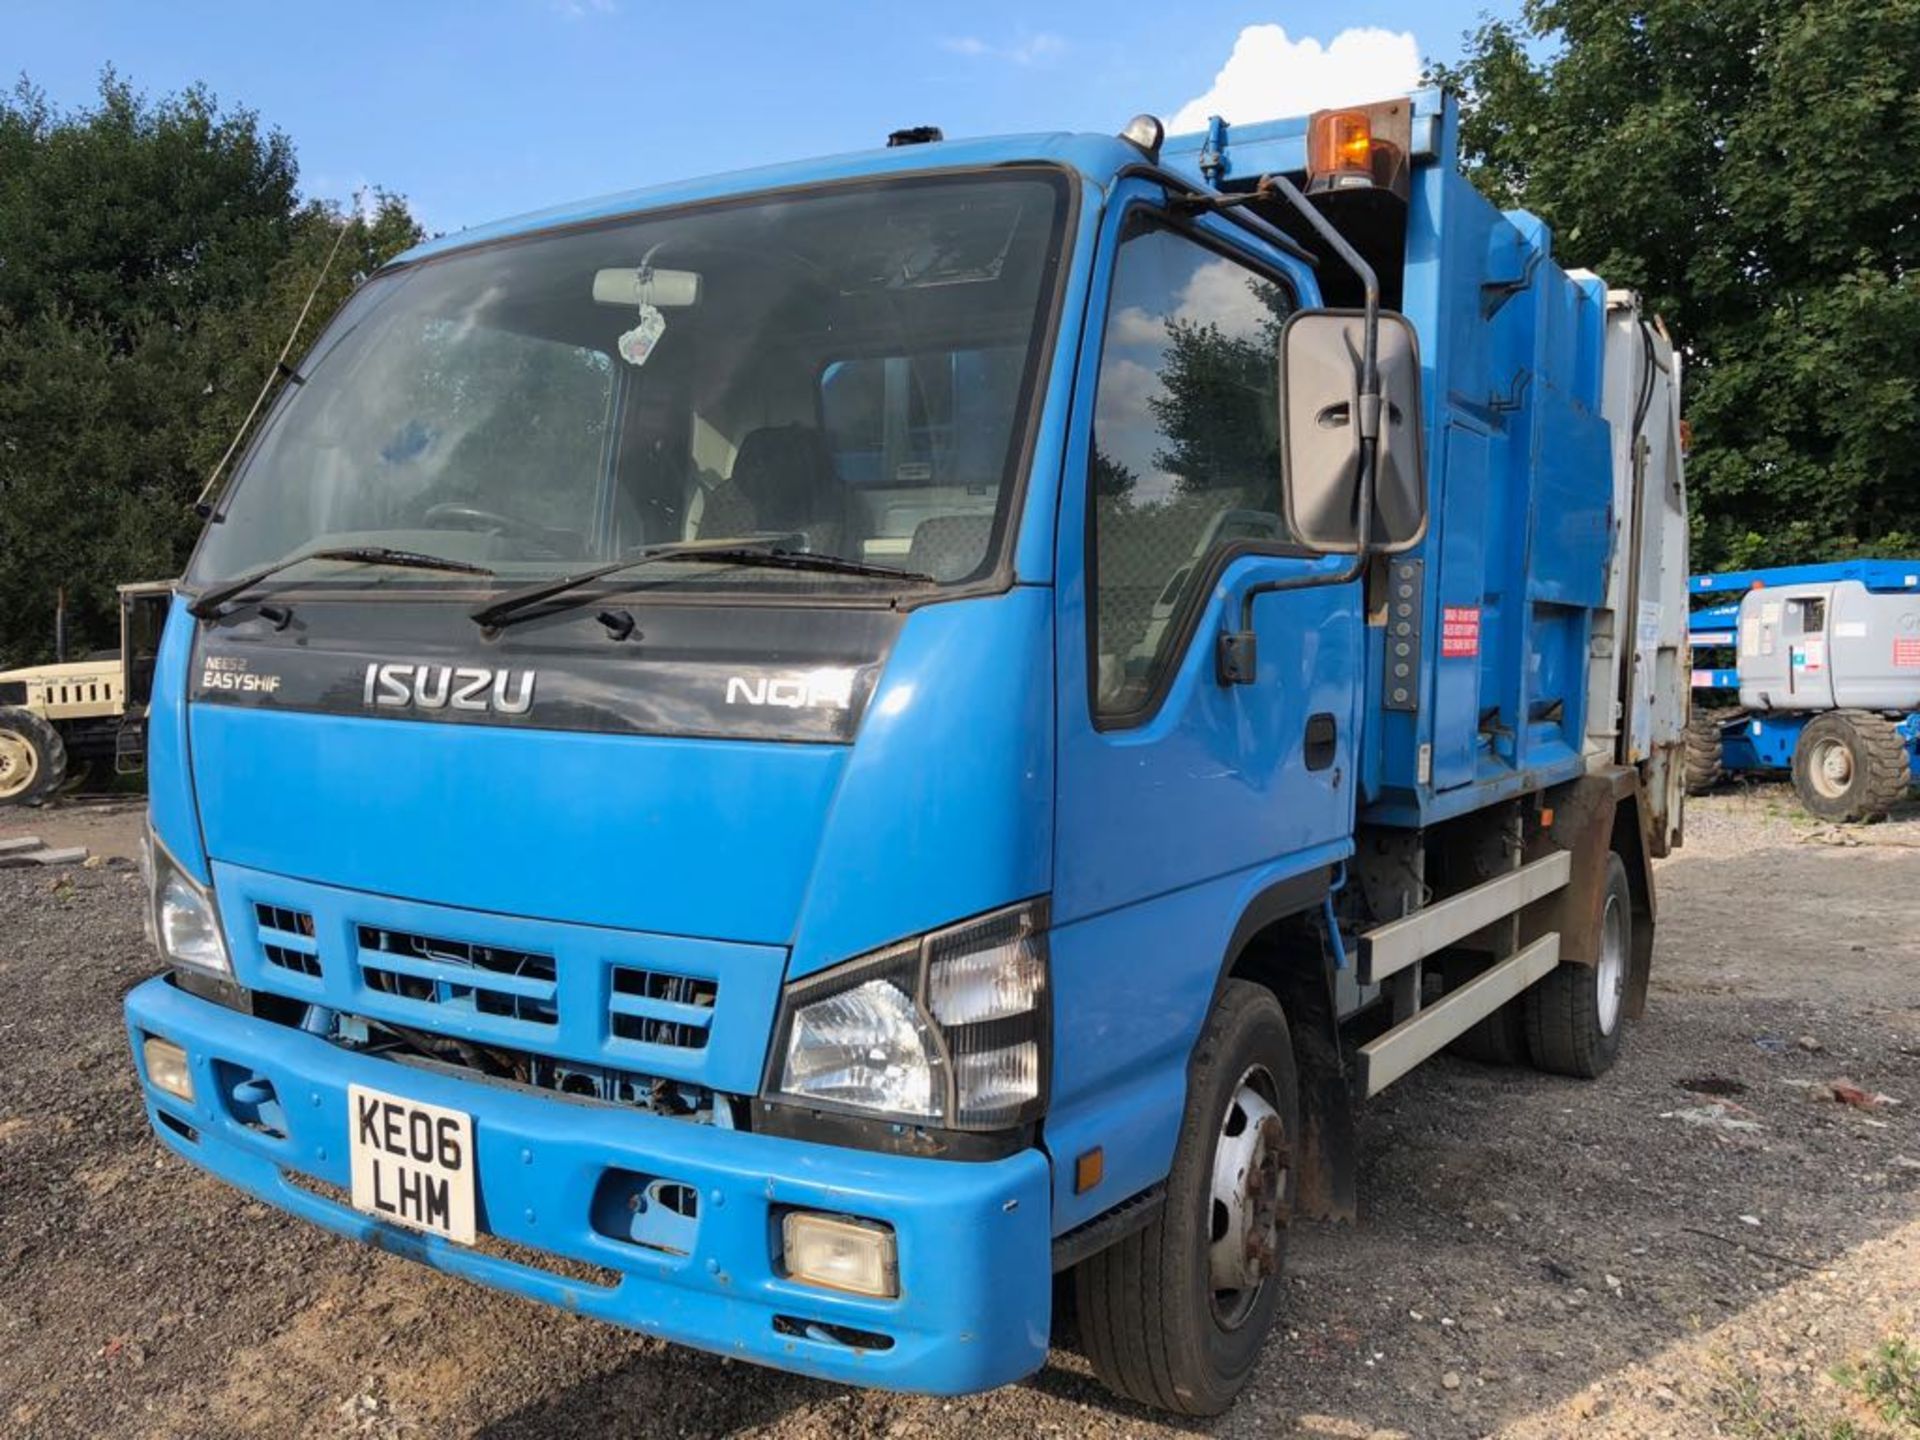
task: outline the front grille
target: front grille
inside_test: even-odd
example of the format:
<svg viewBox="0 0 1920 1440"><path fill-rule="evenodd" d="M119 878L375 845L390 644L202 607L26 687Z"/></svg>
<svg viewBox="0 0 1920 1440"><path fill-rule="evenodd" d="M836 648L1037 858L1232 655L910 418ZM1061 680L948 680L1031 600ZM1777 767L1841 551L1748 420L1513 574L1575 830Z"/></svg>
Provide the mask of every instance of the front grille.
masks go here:
<svg viewBox="0 0 1920 1440"><path fill-rule="evenodd" d="M617 965L612 972L613 983L609 1003L611 1030L616 1039L680 1049L703 1049L707 1045L717 994L717 984L712 980Z"/></svg>
<svg viewBox="0 0 1920 1440"><path fill-rule="evenodd" d="M678 1114L701 1108L692 1090L744 1093L757 1081L762 1057L750 1039L772 1023L778 976L740 946L448 909L248 875L225 911L236 976L247 987L318 1007L306 1019L320 1025L328 1014L359 1017L407 1047L429 1049L442 1061L450 1054L486 1053L527 1084L624 1103L647 1103ZM724 1020L718 1004L724 987L730 1008Z"/></svg>
<svg viewBox="0 0 1920 1440"><path fill-rule="evenodd" d="M290 973L314 979L322 978L323 969L316 942L314 920L310 913L258 902L254 907L258 938L263 959L269 964Z"/></svg>
<svg viewBox="0 0 1920 1440"><path fill-rule="evenodd" d="M557 973L552 955L499 946L485 945L362 924L357 927L358 963L367 988L438 1008L443 1012L508 1019L550 1028L559 1023Z"/></svg>

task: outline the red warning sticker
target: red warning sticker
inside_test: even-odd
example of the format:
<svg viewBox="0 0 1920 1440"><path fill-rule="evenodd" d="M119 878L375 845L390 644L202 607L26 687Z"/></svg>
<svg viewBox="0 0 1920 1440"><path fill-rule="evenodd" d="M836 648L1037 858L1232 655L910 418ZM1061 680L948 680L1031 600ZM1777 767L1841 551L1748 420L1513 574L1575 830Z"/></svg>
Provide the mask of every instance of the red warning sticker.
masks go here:
<svg viewBox="0 0 1920 1440"><path fill-rule="evenodd" d="M1894 640L1893 662L1896 667L1905 668L1920 668L1920 637L1899 637Z"/></svg>
<svg viewBox="0 0 1920 1440"><path fill-rule="evenodd" d="M1442 611L1441 657L1446 658L1476 657L1479 653L1480 639L1480 606L1445 606Z"/></svg>

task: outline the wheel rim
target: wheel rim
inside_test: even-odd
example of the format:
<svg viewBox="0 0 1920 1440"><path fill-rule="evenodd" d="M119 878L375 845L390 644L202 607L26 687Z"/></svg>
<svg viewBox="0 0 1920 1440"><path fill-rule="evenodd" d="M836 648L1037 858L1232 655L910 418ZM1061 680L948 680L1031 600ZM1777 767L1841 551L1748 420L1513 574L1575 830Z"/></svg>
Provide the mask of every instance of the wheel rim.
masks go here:
<svg viewBox="0 0 1920 1440"><path fill-rule="evenodd" d="M38 752L26 739L13 731L0 730L0 799L9 799L25 792L33 783L39 768Z"/></svg>
<svg viewBox="0 0 1920 1440"><path fill-rule="evenodd" d="M1847 746L1835 739L1821 739L1813 747L1808 768L1809 778L1816 791L1826 798L1837 799L1845 795L1852 783L1854 772L1853 757Z"/></svg>
<svg viewBox="0 0 1920 1440"><path fill-rule="evenodd" d="M1617 895L1609 894L1603 917L1601 949L1596 973L1597 1019L1601 1034L1610 1036L1618 1023L1622 1008L1627 972L1625 918Z"/></svg>
<svg viewBox="0 0 1920 1440"><path fill-rule="evenodd" d="M1209 1289L1213 1316L1223 1329L1235 1329L1246 1320L1278 1266L1280 1234L1287 1222L1286 1201L1290 1154L1289 1140L1273 1099L1276 1092L1270 1072L1257 1064L1243 1073L1224 1110L1217 1134L1210 1198Z"/></svg>

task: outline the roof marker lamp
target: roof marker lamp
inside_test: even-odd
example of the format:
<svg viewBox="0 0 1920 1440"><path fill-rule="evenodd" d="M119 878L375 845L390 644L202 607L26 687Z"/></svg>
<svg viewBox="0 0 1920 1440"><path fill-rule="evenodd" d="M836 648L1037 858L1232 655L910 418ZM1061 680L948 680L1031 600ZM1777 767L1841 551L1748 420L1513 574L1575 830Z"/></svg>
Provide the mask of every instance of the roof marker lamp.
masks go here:
<svg viewBox="0 0 1920 1440"><path fill-rule="evenodd" d="M232 970L211 891L199 886L174 860L149 831L148 846L142 857L149 875L150 897L150 934L163 958L172 963L225 979L232 979Z"/></svg>
<svg viewBox="0 0 1920 1440"><path fill-rule="evenodd" d="M970 1131L1000 1130L1031 1121L1044 1110L1050 1015L1044 903L1032 901L887 947L791 985L785 993L769 1098L788 1104L903 1123Z"/></svg>

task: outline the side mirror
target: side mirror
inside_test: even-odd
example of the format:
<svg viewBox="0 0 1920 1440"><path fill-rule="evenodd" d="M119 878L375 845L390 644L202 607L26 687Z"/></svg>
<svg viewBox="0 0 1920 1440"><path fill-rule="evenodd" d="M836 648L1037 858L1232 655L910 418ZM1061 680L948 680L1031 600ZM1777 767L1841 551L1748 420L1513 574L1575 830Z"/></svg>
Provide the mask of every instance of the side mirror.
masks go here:
<svg viewBox="0 0 1920 1440"><path fill-rule="evenodd" d="M1351 554L1357 551L1360 441L1356 420L1364 340L1364 313L1359 311L1303 310L1290 316L1281 333L1279 369L1283 497L1288 525L1294 541L1323 554ZM1403 315L1383 311L1379 316L1377 364L1382 402L1369 549L1389 553L1409 549L1425 535L1427 516L1419 361L1415 332Z"/></svg>

